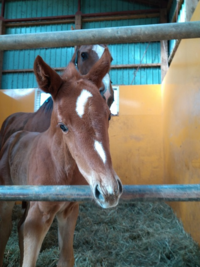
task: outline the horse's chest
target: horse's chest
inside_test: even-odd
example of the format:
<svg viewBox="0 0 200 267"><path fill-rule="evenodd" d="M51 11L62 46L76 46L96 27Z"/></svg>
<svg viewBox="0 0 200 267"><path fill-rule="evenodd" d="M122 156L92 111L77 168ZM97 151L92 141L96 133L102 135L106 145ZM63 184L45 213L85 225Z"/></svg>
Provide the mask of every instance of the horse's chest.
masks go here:
<svg viewBox="0 0 200 267"><path fill-rule="evenodd" d="M72 207L73 207L74 203L72 202L38 202L36 203L32 202L34 206L36 204L38 205L40 210L42 213L43 214L49 215L54 214L65 212L66 217L70 212Z"/></svg>

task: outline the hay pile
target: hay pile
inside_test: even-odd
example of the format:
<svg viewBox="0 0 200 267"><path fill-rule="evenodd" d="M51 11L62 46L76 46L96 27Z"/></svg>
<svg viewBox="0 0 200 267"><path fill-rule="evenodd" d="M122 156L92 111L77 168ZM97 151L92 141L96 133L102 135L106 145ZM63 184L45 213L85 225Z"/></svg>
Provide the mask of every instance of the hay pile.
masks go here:
<svg viewBox="0 0 200 267"><path fill-rule="evenodd" d="M164 203L144 203L146 202L132 203L120 203L118 207L110 210L104 210L98 207L93 203L86 203L80 206L80 211L74 238L75 263L75 267L152 267L200 267L200 250L198 246L184 230L182 226L175 216L170 207ZM37 264L38 267L55 267L59 253L57 245L57 231L56 220L52 226L44 241L40 255ZM14 229L7 245L3 267L14 267L19 266L19 253L17 236L16 231L16 218L20 208L19 205L15 211L14 220Z"/></svg>

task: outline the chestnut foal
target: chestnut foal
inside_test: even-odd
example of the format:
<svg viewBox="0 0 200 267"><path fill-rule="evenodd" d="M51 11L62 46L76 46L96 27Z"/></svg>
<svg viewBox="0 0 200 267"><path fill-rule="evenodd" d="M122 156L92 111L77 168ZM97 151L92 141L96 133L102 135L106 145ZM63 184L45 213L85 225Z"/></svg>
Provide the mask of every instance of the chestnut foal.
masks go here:
<svg viewBox="0 0 200 267"><path fill-rule="evenodd" d="M69 64L62 78L38 56L34 64L34 70L39 87L44 91L51 94L54 102L50 126L44 133L21 131L14 133L3 146L0 156L0 185L74 185L83 184L84 178L90 186L95 200L102 208L110 208L116 206L122 193L122 185L120 180L113 169L110 155L108 130L110 111L105 101L100 94L98 89L105 74L109 71L111 59L109 51L106 47L103 54L87 75L81 75L76 69L73 63ZM31 267L35 266L43 240L55 216L58 222L58 234L60 253L57 267L72 267L74 263L73 248L73 236L78 214L78 203L68 202L44 202L30 201L19 229L19 239L22 267ZM10 234L12 225L11 218L14 201L0 201L0 266L2 266L5 247Z"/></svg>
<svg viewBox="0 0 200 267"><path fill-rule="evenodd" d="M21 112L15 113L6 118L1 127L0 132L0 150L3 145L10 136L14 133L20 130L25 130L33 132L43 132L47 130L50 125L51 115L53 108L53 101L51 97L39 108L38 112L29 113ZM104 49L108 46L104 45L83 45L81 46L77 46L71 60L74 64L79 72L82 74L87 74L93 66L101 57L104 51ZM99 84L99 89L103 98L105 99L109 107L111 106L114 100L114 94L110 79L108 72L102 79L102 84Z"/></svg>

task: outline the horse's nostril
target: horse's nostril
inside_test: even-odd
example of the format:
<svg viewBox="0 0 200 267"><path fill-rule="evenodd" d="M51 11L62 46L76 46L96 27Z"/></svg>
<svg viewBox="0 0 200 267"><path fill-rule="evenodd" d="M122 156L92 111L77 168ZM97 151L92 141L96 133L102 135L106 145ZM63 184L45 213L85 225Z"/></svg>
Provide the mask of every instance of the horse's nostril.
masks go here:
<svg viewBox="0 0 200 267"><path fill-rule="evenodd" d="M96 185L95 192L95 196L98 200L99 199L101 194L98 188L98 185Z"/></svg>
<svg viewBox="0 0 200 267"><path fill-rule="evenodd" d="M118 180L117 179L119 191L120 195L121 194L123 190L121 182Z"/></svg>

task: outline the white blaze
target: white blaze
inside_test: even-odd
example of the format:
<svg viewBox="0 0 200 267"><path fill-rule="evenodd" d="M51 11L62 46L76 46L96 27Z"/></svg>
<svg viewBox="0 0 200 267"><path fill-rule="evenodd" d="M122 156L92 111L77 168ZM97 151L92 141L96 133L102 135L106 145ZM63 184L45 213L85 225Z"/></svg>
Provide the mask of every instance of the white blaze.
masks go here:
<svg viewBox="0 0 200 267"><path fill-rule="evenodd" d="M85 106L87 102L89 97L92 97L92 95L88 90L84 89L81 92L81 93L77 99L76 104L76 111L78 115L78 116L82 118L83 114L84 114Z"/></svg>
<svg viewBox="0 0 200 267"><path fill-rule="evenodd" d="M102 160L105 165L106 159L106 155L102 145L103 144L98 141L95 141L94 143L94 147L97 152Z"/></svg>
<svg viewBox="0 0 200 267"><path fill-rule="evenodd" d="M104 47L103 47L99 45L93 45L93 49L92 50L96 52L99 58L99 60L102 55L104 51Z"/></svg>

